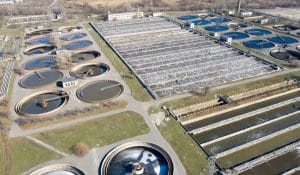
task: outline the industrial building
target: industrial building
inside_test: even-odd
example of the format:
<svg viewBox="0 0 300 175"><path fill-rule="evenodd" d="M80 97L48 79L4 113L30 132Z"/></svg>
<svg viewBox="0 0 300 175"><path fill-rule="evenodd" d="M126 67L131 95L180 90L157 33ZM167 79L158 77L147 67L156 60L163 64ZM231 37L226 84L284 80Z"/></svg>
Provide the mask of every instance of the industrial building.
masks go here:
<svg viewBox="0 0 300 175"><path fill-rule="evenodd" d="M108 16L108 21L112 21L127 20L138 18L140 18L144 17L144 12L138 11L137 12L123 13L109 13Z"/></svg>

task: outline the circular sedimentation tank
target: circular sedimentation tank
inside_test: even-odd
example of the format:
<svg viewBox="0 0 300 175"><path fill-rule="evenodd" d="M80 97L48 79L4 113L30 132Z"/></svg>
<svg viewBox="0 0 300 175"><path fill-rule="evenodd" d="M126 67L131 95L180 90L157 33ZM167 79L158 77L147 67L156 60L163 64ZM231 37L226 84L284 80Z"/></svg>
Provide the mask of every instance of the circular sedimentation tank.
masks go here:
<svg viewBox="0 0 300 175"><path fill-rule="evenodd" d="M231 19L227 18L215 17L217 18L212 18L211 21L217 23L224 23L232 21Z"/></svg>
<svg viewBox="0 0 300 175"><path fill-rule="evenodd" d="M228 27L224 26L209 26L205 27L205 30L216 32L220 32L228 30Z"/></svg>
<svg viewBox="0 0 300 175"><path fill-rule="evenodd" d="M80 32L82 33L72 33L64 35L61 37L60 38L61 40L66 41L71 41L83 38L87 36L87 34L85 33Z"/></svg>
<svg viewBox="0 0 300 175"><path fill-rule="evenodd" d="M57 111L63 107L64 106L65 106L69 99L69 97L67 93L63 91L46 91L40 93L31 95L20 100L17 104L15 108L16 112L20 115L26 117L39 117L45 115L50 114Z"/></svg>
<svg viewBox="0 0 300 175"><path fill-rule="evenodd" d="M274 49L276 50L271 50L270 53L271 56L279 60L284 61L289 61L290 57L290 55L284 50Z"/></svg>
<svg viewBox="0 0 300 175"><path fill-rule="evenodd" d="M75 63L79 63L88 61L93 60L100 56L101 54L99 52L95 51L87 51L85 52L80 52L72 55L71 57L71 61Z"/></svg>
<svg viewBox="0 0 300 175"><path fill-rule="evenodd" d="M269 41L280 44L291 44L296 43L299 41L295 39L290 37L284 36L276 36L274 37L268 38Z"/></svg>
<svg viewBox="0 0 300 175"><path fill-rule="evenodd" d="M186 15L178 17L178 19L183 20L193 20L199 18L197 16L193 15Z"/></svg>
<svg viewBox="0 0 300 175"><path fill-rule="evenodd" d="M245 30L246 33L252 35L261 36L268 35L272 34L272 32L268 30L255 28L253 29L251 29Z"/></svg>
<svg viewBox="0 0 300 175"><path fill-rule="evenodd" d="M33 55L42 54L49 53L53 51L57 48L55 45L47 45L45 46L41 46L27 49L24 53L26 55Z"/></svg>
<svg viewBox="0 0 300 175"><path fill-rule="evenodd" d="M300 52L296 50L289 50L279 49L275 49L270 52L270 54L271 56L282 61L297 60L299 60L300 58Z"/></svg>
<svg viewBox="0 0 300 175"><path fill-rule="evenodd" d="M50 68L50 67L55 65L57 62L56 58L53 56L45 56L43 57L35 58L24 63L22 67L27 70L33 70L45 68Z"/></svg>
<svg viewBox="0 0 300 175"><path fill-rule="evenodd" d="M70 73L71 75L76 77L77 78L81 79L93 77L96 77L107 73L109 70L110 69L108 65L101 63L97 64L88 64L80 65L72 69Z"/></svg>
<svg viewBox="0 0 300 175"><path fill-rule="evenodd" d="M276 25L274 26L273 27L273 28L281 31L292 31L300 29L296 26L290 25Z"/></svg>
<svg viewBox="0 0 300 175"><path fill-rule="evenodd" d="M30 173L27 175L85 175L85 173L83 171L76 167L71 165L63 164L54 164L56 165L51 165L41 168Z"/></svg>
<svg viewBox="0 0 300 175"><path fill-rule="evenodd" d="M84 29L80 26L70 26L68 27L63 27L58 30L62 32L64 33L71 32L74 30L79 30Z"/></svg>
<svg viewBox="0 0 300 175"><path fill-rule="evenodd" d="M57 70L47 70L45 71L37 71L30 73L27 74L19 81L19 85L24 88L33 89L34 89L50 85L55 83L60 79L63 77L63 73Z"/></svg>
<svg viewBox="0 0 300 175"><path fill-rule="evenodd" d="M243 42L243 46L244 45L247 47L257 49L266 49L275 47L275 45L271 42L263 40L249 40L251 41L247 41Z"/></svg>
<svg viewBox="0 0 300 175"><path fill-rule="evenodd" d="M245 23L239 23L238 25L242 28L250 27L249 26L249 24Z"/></svg>
<svg viewBox="0 0 300 175"><path fill-rule="evenodd" d="M294 50L286 50L286 51L291 57L291 59L298 59L299 61L300 57L300 51Z"/></svg>
<svg viewBox="0 0 300 175"><path fill-rule="evenodd" d="M118 82L110 80L101 80L99 81L91 82L84 85L80 88L77 91L77 97L82 101L90 103L98 103L104 101L110 100L117 97L121 95L124 89L122 85Z"/></svg>
<svg viewBox="0 0 300 175"><path fill-rule="evenodd" d="M79 41L75 41L67 44L63 46L64 49L69 50L78 50L86 48L92 45L93 43L91 41L87 40L83 40Z"/></svg>
<svg viewBox="0 0 300 175"><path fill-rule="evenodd" d="M41 36L43 37L38 37L30 39L25 42L25 44L30 45L45 44L52 44L50 36Z"/></svg>
<svg viewBox="0 0 300 175"><path fill-rule="evenodd" d="M194 23L194 24L199 26L211 24L211 21L203 19L199 20L193 20L192 23Z"/></svg>
<svg viewBox="0 0 300 175"><path fill-rule="evenodd" d="M42 29L44 30L40 30L34 31L30 33L26 34L26 38L33 37L34 36L45 35L50 33L54 31L53 29Z"/></svg>
<svg viewBox="0 0 300 175"><path fill-rule="evenodd" d="M167 152L160 147L156 145L150 143L142 142L131 142L117 147L107 154L102 163L99 174L104 175L173 175L173 164L171 159Z"/></svg>
<svg viewBox="0 0 300 175"><path fill-rule="evenodd" d="M234 40L244 39L249 37L249 35L245 33L239 32L228 32L226 33L225 33L221 36L226 37L230 37Z"/></svg>

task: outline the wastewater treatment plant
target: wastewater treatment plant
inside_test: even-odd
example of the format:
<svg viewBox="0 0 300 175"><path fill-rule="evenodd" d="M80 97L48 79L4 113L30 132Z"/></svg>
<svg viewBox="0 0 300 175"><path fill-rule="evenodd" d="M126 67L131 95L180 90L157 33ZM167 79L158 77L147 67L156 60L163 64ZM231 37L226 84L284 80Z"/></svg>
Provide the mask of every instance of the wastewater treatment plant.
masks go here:
<svg viewBox="0 0 300 175"><path fill-rule="evenodd" d="M150 8L143 12L143 8L118 14L110 5L111 1L102 7L110 11L94 13L93 8L99 8L103 5L97 1L81 3L58 0L46 5L48 10L39 15L8 16L0 31L1 86L0 91L0 175L216 175L299 175L300 168L300 13L292 8L282 8L279 15L277 9L260 9L244 8L248 2L238 1L237 9L231 9L227 6L221 9L216 4L208 10L169 11L163 7L164 12L149 12ZM19 2L15 1L11 4L0 4L14 11L29 2L25 1ZM138 0L131 8L140 7ZM30 6L43 6L40 1ZM90 11L85 14L75 8ZM64 11L72 6L74 11Z"/></svg>

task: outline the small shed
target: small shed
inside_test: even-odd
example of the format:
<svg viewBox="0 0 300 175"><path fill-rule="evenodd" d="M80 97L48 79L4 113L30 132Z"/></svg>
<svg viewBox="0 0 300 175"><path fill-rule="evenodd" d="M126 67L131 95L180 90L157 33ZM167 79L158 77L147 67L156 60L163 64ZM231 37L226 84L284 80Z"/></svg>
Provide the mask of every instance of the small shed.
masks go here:
<svg viewBox="0 0 300 175"><path fill-rule="evenodd" d="M75 86L78 84L78 81L76 77L70 76L66 76L68 77L65 77L61 80L61 84L63 88L65 88Z"/></svg>

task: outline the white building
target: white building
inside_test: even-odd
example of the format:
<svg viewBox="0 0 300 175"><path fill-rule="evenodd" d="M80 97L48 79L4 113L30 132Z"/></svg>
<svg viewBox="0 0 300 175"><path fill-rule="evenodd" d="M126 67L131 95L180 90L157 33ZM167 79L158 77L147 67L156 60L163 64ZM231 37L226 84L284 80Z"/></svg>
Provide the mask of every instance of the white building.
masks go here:
<svg viewBox="0 0 300 175"><path fill-rule="evenodd" d="M241 11L240 14L241 17L249 17L253 15L253 12L251 11Z"/></svg>
<svg viewBox="0 0 300 175"><path fill-rule="evenodd" d="M63 89L64 88L75 86L78 84L78 80L74 77L70 76L66 76L68 77L64 77L61 81Z"/></svg>
<svg viewBox="0 0 300 175"><path fill-rule="evenodd" d="M0 0L0 5L7 5L17 3L24 1L22 0Z"/></svg>
<svg viewBox="0 0 300 175"><path fill-rule="evenodd" d="M144 16L144 12L138 11L137 12L123 13L108 14L108 21L126 20L128 20L138 18L143 18Z"/></svg>
<svg viewBox="0 0 300 175"><path fill-rule="evenodd" d="M160 12L153 12L152 15L153 17L157 17L162 16L166 13Z"/></svg>

